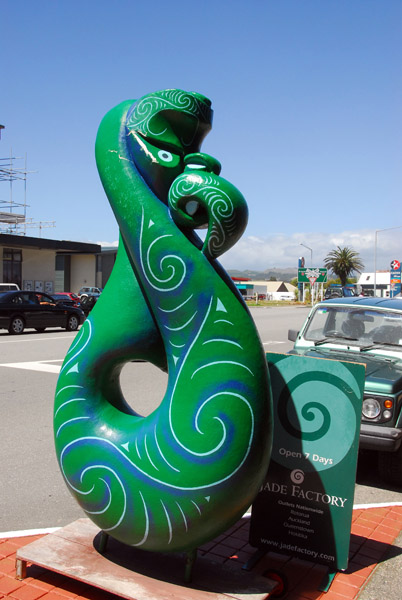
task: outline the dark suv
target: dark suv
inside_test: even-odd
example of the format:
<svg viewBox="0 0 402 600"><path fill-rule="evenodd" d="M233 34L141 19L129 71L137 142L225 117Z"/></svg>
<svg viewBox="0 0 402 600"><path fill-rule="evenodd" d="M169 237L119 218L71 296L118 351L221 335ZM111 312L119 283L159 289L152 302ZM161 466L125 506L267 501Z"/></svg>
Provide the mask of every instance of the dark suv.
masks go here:
<svg viewBox="0 0 402 600"><path fill-rule="evenodd" d="M325 290L324 300L335 298L349 297L353 297L357 295L354 288L347 286L330 286Z"/></svg>

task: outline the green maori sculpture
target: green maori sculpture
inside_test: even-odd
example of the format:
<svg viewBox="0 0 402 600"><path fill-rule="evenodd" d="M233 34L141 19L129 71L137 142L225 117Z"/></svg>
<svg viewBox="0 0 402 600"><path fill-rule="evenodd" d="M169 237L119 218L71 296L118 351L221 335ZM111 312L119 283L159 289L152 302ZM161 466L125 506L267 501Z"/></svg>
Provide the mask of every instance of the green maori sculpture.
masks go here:
<svg viewBox="0 0 402 600"><path fill-rule="evenodd" d="M67 353L57 385L54 416L55 444L60 468L69 489L89 517L106 533L127 544L154 551L190 550L219 534L236 521L253 501L268 467L271 444L270 389L264 352L251 317L230 279L215 259L239 238L248 219L244 198L234 186L220 176L220 163L198 149L211 127L212 113L210 101L199 94L169 89L119 104L103 118L96 141L96 158L101 179L120 228L120 244L114 269L103 293ZM134 359L143 359L169 372L166 392L158 408L147 417L137 415L124 399L118 377L124 364ZM208 228L203 242L193 229Z"/></svg>

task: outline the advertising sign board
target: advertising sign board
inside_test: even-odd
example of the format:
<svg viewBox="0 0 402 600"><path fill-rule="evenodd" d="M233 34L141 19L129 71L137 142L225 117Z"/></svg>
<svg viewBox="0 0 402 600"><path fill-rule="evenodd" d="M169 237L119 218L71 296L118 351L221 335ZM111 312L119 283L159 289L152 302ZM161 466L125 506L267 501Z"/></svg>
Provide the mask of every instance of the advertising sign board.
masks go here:
<svg viewBox="0 0 402 600"><path fill-rule="evenodd" d="M356 472L365 369L365 365L307 357L268 353L267 357L273 394L274 412L274 431L272 456L266 479L253 505L250 527L250 544L262 550L278 552L325 564L332 570L347 568Z"/></svg>
<svg viewBox="0 0 402 600"><path fill-rule="evenodd" d="M298 283L310 283L314 286L314 283L325 283L327 280L327 268L304 268L298 268Z"/></svg>
<svg viewBox="0 0 402 600"><path fill-rule="evenodd" d="M400 293L401 293L401 262L395 259L391 262L390 279L390 297L393 297Z"/></svg>

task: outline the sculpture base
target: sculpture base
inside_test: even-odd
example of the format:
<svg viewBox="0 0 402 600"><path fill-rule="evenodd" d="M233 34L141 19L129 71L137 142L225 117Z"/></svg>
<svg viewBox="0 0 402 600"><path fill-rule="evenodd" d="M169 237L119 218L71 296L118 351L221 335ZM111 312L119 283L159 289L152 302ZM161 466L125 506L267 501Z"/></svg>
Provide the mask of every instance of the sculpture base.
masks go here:
<svg viewBox="0 0 402 600"><path fill-rule="evenodd" d="M69 525L30 544L19 549L17 553L17 578L21 579L25 577L26 563L31 563L115 594L128 600L148 600L152 598L156 600L206 600L265 600L276 586L276 582L242 570L238 564L218 564L204 557L198 557L193 572L192 582L188 584L184 583L185 557L179 554L150 553L133 548L109 538L105 553L101 555L97 549L101 532L89 519L79 519Z"/></svg>

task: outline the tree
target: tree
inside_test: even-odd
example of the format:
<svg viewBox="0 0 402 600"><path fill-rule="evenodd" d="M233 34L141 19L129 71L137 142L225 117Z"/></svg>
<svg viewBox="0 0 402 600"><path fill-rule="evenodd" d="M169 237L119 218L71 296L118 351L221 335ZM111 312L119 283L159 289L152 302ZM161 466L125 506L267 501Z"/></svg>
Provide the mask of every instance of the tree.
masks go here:
<svg viewBox="0 0 402 600"><path fill-rule="evenodd" d="M339 278L342 286L346 285L348 276L353 272L361 273L364 266L358 253L349 247L342 248L338 246L336 250L330 251L324 261L324 263L327 268Z"/></svg>

